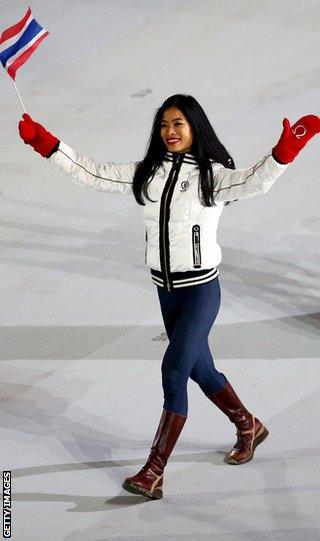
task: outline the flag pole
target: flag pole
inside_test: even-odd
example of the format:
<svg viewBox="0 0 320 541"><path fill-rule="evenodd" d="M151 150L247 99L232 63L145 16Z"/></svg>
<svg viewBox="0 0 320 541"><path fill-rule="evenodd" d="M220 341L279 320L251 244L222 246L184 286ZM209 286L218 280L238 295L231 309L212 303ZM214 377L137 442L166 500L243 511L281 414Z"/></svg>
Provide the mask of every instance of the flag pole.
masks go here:
<svg viewBox="0 0 320 541"><path fill-rule="evenodd" d="M17 95L23 111L25 113L27 112L25 107L21 98L21 96L16 85L15 80L10 77L13 83L14 87L15 90Z"/></svg>

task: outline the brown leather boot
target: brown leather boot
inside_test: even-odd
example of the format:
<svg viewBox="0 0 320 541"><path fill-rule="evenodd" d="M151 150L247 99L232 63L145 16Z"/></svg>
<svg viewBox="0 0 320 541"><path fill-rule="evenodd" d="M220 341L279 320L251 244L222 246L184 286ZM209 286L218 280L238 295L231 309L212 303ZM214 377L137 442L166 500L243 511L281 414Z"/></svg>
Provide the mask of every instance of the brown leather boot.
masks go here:
<svg viewBox="0 0 320 541"><path fill-rule="evenodd" d="M237 429L237 441L230 453L225 458L226 463L234 465L246 463L252 459L256 447L268 436L269 432L263 424L247 410L240 400L228 380L226 385L219 391L208 397L219 409L229 417L230 421L236 425Z"/></svg>
<svg viewBox="0 0 320 541"><path fill-rule="evenodd" d="M140 494L153 499L159 499L163 497L163 474L164 468L179 436L187 417L164 409L163 410L157 431L152 444L147 462L135 476L126 478L122 486L126 490L135 494Z"/></svg>

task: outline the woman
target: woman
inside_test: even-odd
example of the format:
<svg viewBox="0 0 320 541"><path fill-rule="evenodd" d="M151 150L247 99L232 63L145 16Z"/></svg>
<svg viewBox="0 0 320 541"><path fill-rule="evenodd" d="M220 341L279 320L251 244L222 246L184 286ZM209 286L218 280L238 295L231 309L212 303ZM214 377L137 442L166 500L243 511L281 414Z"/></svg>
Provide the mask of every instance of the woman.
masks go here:
<svg viewBox="0 0 320 541"><path fill-rule="evenodd" d="M208 335L220 308L220 291L218 266L221 261L221 250L215 239L219 220L224 204L267 192L313 135L320 131L320 119L314 115L304 116L292 127L287 119L283 119L283 130L276 147L253 166L246 169L235 169L234 162L217 137L202 107L191 95L176 94L168 98L156 112L145 156L142 161L122 164L108 163L99 164L88 157L80 154L51 134L25 114L19 124L19 132L24 141L66 173L75 182L104 192L119 193L133 193L136 200L143 208L146 240L145 263L150 269L152 282L156 285L162 314L169 341L161 366L164 400L162 415L146 463L136 475L125 479L123 486L128 491L155 499L162 498L164 468L185 423L188 411L187 394L187 382L189 377L198 383L204 393L237 427L237 441L225 459L228 464L239 465L252 460L255 448L268 436L268 431L259 419L247 410L224 375L215 368L208 342Z"/></svg>

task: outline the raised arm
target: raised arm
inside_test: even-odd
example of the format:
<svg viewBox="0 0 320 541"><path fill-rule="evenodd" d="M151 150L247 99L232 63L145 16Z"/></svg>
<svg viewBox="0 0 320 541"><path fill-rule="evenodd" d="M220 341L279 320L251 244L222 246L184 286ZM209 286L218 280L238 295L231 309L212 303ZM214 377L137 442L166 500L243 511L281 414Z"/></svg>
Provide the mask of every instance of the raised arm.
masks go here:
<svg viewBox="0 0 320 541"><path fill-rule="evenodd" d="M213 164L214 188L214 199L217 201L229 201L247 198L260 194L266 193L272 187L276 180L287 168L289 164L278 164L271 153L251 167L242 169L232 169L226 168L221 164Z"/></svg>
<svg viewBox="0 0 320 541"><path fill-rule="evenodd" d="M112 193L132 193L132 181L136 166L138 162L132 162L121 164L111 162L99 163L96 162L88 156L80 154L61 141L57 149L48 159L72 179L77 184L94 188L95 190Z"/></svg>
<svg viewBox="0 0 320 541"><path fill-rule="evenodd" d="M214 199L217 201L231 201L237 199L243 199L267 192L307 143L316 133L320 132L320 119L315 115L307 115L300 119L291 127L288 119L283 119L283 130L280 138L277 144L268 155L264 156L261 160L251 167L243 169L232 169L226 168L221 164L213 164L214 188Z"/></svg>
<svg viewBox="0 0 320 541"><path fill-rule="evenodd" d="M51 134L40 124L33 121L29 115L25 114L23 116L24 120L19 122L19 133L26 144L30 144L35 150L65 173L74 183L84 186L88 186L100 191L112 193L132 193L132 182L135 170L138 162L132 162L121 164L117 164L112 162L98 163L92 159L85 155L80 154Z"/></svg>

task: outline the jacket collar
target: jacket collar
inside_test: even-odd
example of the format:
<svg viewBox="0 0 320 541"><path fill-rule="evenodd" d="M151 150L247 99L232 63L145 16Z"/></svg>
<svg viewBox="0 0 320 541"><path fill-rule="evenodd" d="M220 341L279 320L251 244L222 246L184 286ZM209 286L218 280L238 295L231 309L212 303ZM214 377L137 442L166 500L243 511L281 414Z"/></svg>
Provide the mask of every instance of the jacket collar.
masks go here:
<svg viewBox="0 0 320 541"><path fill-rule="evenodd" d="M191 153L182 153L172 152L167 150L165 153L164 158L165 161L169 161L171 162L176 161L177 157L181 157L183 163L185 164L187 163L193 165L197 165L198 163L196 157Z"/></svg>

